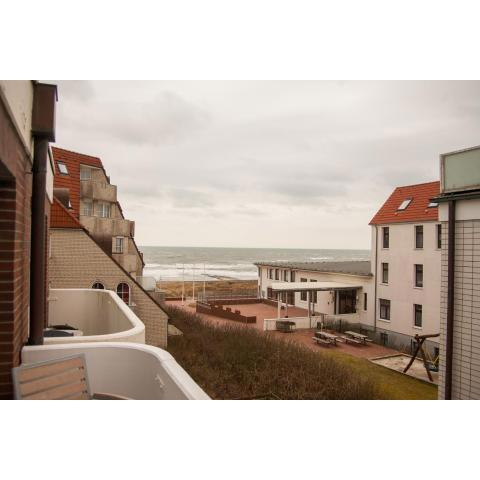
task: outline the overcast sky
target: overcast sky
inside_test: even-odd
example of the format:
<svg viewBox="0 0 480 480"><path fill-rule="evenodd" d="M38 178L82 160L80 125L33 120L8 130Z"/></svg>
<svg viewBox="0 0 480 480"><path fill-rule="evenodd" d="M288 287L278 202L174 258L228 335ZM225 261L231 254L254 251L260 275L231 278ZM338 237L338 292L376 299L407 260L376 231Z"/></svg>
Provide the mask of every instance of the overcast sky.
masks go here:
<svg viewBox="0 0 480 480"><path fill-rule="evenodd" d="M238 81L78 82L60 81L57 126L57 146L101 158L113 184L118 185L118 196L127 217L136 221L136 240L141 245L314 248L370 248L370 230L368 223L395 186L437 180L439 176L438 158L440 153L480 144L480 82L416 82Z"/></svg>

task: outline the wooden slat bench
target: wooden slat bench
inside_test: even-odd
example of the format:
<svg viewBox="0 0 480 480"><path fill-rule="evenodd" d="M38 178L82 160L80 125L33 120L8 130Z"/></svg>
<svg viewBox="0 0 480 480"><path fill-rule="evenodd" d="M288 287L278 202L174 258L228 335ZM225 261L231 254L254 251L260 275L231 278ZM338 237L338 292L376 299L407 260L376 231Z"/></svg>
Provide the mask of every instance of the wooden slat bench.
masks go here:
<svg viewBox="0 0 480 480"><path fill-rule="evenodd" d="M64 400L113 399L126 399L128 398L106 393L91 393L89 385L84 354L72 356L40 363L23 365L12 370L16 399L31 400Z"/></svg>
<svg viewBox="0 0 480 480"><path fill-rule="evenodd" d="M333 345L333 342L330 341L325 339L314 336L314 337L311 338L318 344L320 344L329 345L327 346Z"/></svg>

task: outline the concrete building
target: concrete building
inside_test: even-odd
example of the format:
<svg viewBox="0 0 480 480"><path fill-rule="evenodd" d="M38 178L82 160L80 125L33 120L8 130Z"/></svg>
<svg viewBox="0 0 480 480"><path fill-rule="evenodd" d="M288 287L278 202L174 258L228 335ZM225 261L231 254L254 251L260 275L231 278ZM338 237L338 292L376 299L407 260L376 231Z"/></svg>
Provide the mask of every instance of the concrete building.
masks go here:
<svg viewBox="0 0 480 480"><path fill-rule="evenodd" d="M55 166L54 188L56 196L66 204L71 212L80 222L107 254L112 256L134 278L142 276L144 263L142 255L135 242L135 222L125 219L117 195L117 187L111 184L103 165L99 158L54 147L52 149Z"/></svg>
<svg viewBox="0 0 480 480"><path fill-rule="evenodd" d="M393 192L370 222L372 229L371 254L372 258L372 269L375 275L375 301L371 303L374 327L384 344L408 349L415 334L432 334L439 333L441 248L442 242L441 231L442 227L438 220L438 204L430 200L439 194L439 181L422 184L398 187ZM425 343L432 355L438 355L438 341L434 338Z"/></svg>
<svg viewBox="0 0 480 480"><path fill-rule="evenodd" d="M156 301L114 257L106 253L91 234L56 197L53 202L50 229L50 248L49 253L50 277L50 287L55 289L60 288L80 288L87 289L91 288L113 290L138 316L145 325L145 339L148 344L163 347L167 345L168 316L163 309Z"/></svg>
<svg viewBox="0 0 480 480"><path fill-rule="evenodd" d="M277 299L277 294L271 286L280 282L332 282L332 291L311 292L315 312L346 319L353 323L357 323L381 344L407 351L414 349L414 334L430 334L439 333L440 304L441 228L438 218L438 204L430 200L439 193L439 181L416 185L397 187L372 219L371 261L293 263L263 262L257 263L259 271L259 295L263 298ZM304 308L308 305L308 292L282 292L281 298L282 302ZM424 343L431 355L438 355L438 340L434 338ZM336 288L334 282L352 285L352 289Z"/></svg>
<svg viewBox="0 0 480 480"><path fill-rule="evenodd" d="M373 325L373 318L368 308L369 302L373 302L374 283L370 261L353 261L349 262L256 262L259 273L258 287L260 298L276 300L278 295L272 289L273 285L283 282L332 282L332 290L313 292L283 292L280 298L283 303L307 309L309 299L314 312L346 319L352 323L358 323L366 326ZM334 285L336 283L353 285L351 289L346 288L336 289Z"/></svg>
<svg viewBox="0 0 480 480"><path fill-rule="evenodd" d="M442 224L442 257L441 280L441 318L439 389L439 399L480 399L480 146L468 149L440 155L441 184L440 195L434 200L439 202L439 218Z"/></svg>

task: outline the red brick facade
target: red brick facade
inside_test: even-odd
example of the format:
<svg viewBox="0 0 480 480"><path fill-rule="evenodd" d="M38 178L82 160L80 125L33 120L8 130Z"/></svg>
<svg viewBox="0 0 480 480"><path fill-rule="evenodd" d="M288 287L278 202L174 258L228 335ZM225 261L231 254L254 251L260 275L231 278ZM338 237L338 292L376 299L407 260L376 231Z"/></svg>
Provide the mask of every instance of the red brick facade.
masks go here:
<svg viewBox="0 0 480 480"><path fill-rule="evenodd" d="M30 243L31 179L31 160L3 102L0 99L0 293L0 399L12 398L11 369L20 363L20 351L28 337L29 290L30 274Z"/></svg>

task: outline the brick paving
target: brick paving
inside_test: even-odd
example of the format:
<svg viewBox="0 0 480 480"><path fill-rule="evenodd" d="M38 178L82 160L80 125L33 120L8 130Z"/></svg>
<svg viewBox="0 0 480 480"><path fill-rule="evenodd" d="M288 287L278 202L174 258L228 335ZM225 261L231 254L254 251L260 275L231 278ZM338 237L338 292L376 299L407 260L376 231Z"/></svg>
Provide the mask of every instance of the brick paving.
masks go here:
<svg viewBox="0 0 480 480"><path fill-rule="evenodd" d="M287 339L299 344L313 351L326 350L342 352L356 357L369 359L389 355L394 355L399 353L398 351L375 344L359 345L340 343L336 346L322 346L313 341L312 338L316 329L301 329L291 333L283 333L275 331L269 331L268 334L276 336L283 339ZM206 321L215 325L238 325L244 328L254 328L263 332L263 320L267 318L276 318L277 314L277 308L273 306L262 303L256 304L228 305L233 310L240 310L243 315L257 315L257 322L254 324L245 324L207 314L197 314ZM191 302L186 302L183 307L181 301L168 301L167 304L176 306L184 309L195 314L195 308ZM307 310L297 307L289 307L288 310L289 317L302 316L307 316Z"/></svg>

